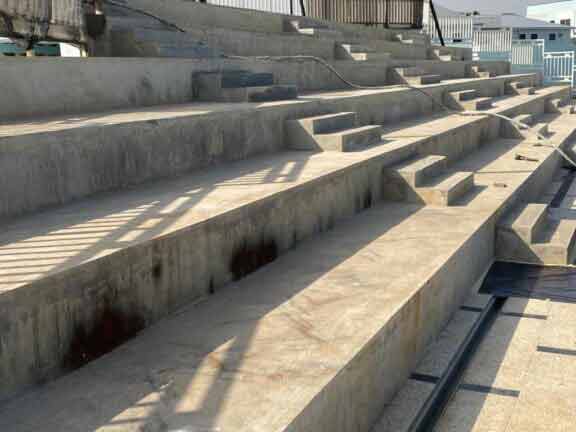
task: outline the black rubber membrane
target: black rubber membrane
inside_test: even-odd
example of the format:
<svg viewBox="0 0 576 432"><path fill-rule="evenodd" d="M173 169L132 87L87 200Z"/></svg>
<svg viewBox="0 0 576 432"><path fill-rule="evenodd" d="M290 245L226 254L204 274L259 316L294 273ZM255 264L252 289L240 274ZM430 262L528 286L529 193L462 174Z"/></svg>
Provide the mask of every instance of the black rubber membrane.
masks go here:
<svg viewBox="0 0 576 432"><path fill-rule="evenodd" d="M498 262L493 265L488 274L481 289L482 293L491 294L498 297L524 297L540 299L548 299L560 302L576 302L576 267L566 267L544 266Z"/></svg>

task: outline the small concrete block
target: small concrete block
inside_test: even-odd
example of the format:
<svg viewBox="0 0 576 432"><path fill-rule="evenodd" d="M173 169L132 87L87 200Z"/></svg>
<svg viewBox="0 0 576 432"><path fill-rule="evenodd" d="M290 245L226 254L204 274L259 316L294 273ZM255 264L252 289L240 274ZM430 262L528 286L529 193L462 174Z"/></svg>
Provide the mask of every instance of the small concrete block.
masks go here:
<svg viewBox="0 0 576 432"><path fill-rule="evenodd" d="M533 243L545 227L546 226L548 206L547 204L527 204L514 212L501 223L497 228L514 232L527 243Z"/></svg>
<svg viewBox="0 0 576 432"><path fill-rule="evenodd" d="M315 137L319 147L320 148L325 151L336 151L345 152L361 150L381 142L382 140L382 130L380 126L374 125L370 125L329 134L320 134Z"/></svg>
<svg viewBox="0 0 576 432"><path fill-rule="evenodd" d="M447 176L437 181L434 185L423 188L418 188L416 191L421 198L428 204L442 206L451 206L471 189L474 187L474 174L470 172L458 172Z"/></svg>
<svg viewBox="0 0 576 432"><path fill-rule="evenodd" d="M429 156L404 164L395 169L401 177L412 187L418 187L422 186L424 182L433 177L440 175L446 168L446 157L442 156Z"/></svg>

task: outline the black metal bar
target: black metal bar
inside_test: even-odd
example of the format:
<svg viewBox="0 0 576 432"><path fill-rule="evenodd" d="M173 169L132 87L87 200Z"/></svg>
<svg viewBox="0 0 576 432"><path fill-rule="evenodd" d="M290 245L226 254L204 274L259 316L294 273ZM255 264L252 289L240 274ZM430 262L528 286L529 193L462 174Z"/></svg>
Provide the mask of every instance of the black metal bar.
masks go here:
<svg viewBox="0 0 576 432"><path fill-rule="evenodd" d="M445 44L441 28L438 19L436 11L432 0L429 0L430 8L435 22L435 26L437 30L441 43L442 46L445 46Z"/></svg>
<svg viewBox="0 0 576 432"><path fill-rule="evenodd" d="M493 296L483 310L445 371L416 417L410 425L409 432L428 432L433 430L444 411L453 394L457 391L460 380L466 368L490 327L495 320L506 299Z"/></svg>
<svg viewBox="0 0 576 432"><path fill-rule="evenodd" d="M295 0L289 0L290 2L290 14L291 16L294 15L294 6L293 1Z"/></svg>

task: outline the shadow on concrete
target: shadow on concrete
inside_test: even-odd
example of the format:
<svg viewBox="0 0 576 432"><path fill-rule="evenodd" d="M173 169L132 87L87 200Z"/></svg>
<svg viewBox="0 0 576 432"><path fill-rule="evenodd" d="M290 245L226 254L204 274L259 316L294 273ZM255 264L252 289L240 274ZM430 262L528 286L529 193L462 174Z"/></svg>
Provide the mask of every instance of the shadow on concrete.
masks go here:
<svg viewBox="0 0 576 432"><path fill-rule="evenodd" d="M59 380L4 407L0 413L0 428L17 432L41 426L30 424L29 412L46 413L37 417L51 419L50 424L41 425L44 432L82 432L115 430L120 427L154 431L218 431L218 419L228 410L227 401L237 379L258 383L259 397L265 397L270 386L280 385L296 373L299 381L309 374L314 377L319 371L292 370L290 363L277 365L282 345L304 355L309 350L321 350L328 356L340 347L332 340L326 341L316 333L312 322L300 302L320 301L316 297L293 302L293 298L342 263L419 210L420 206L393 205L384 209L374 209L361 222L347 223L310 241L305 241L272 264L223 290L203 303L191 306L153 326L112 353ZM272 334L261 334L260 321L275 313L276 325ZM262 338L266 338L266 351L260 362L251 347L257 339L262 347ZM247 426L245 422L257 421L258 407L254 407L255 417L238 418L238 431ZM288 330L300 332L306 341L305 346L290 337ZM322 302L338 301L341 297L336 295L333 299L323 297ZM196 393L185 392L194 382ZM277 312L280 305L290 306ZM16 405L24 410L17 412Z"/></svg>
<svg viewBox="0 0 576 432"><path fill-rule="evenodd" d="M195 219L190 217L181 221L183 215L203 203L213 194L227 188L234 189L265 187L274 184L288 184L297 182L311 154L300 152L282 156L278 158L255 158L247 163L225 165L226 169L211 170L171 180L146 184L121 192L99 194L96 202L92 197L53 211L47 211L34 216L29 223L26 219L6 227L6 234L0 237L0 290L31 282L49 274L53 274L87 261L154 238L175 229L187 227L204 219L237 206L233 199L220 205L215 204L202 209Z"/></svg>

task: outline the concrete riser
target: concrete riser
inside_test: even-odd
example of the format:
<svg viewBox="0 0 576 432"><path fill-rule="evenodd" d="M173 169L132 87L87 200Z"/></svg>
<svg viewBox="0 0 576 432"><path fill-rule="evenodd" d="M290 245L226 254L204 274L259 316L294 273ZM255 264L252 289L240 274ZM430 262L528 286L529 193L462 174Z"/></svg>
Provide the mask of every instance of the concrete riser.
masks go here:
<svg viewBox="0 0 576 432"><path fill-rule="evenodd" d="M2 319L0 338L4 355L0 357L0 400L45 380L55 378L81 363L77 346L81 345L89 351L97 348L107 316L112 316L138 330L188 303L207 296L225 284L238 279L264 265L294 246L298 242L314 234L331 229L338 220L369 208L381 198L382 164L370 163L283 194L251 206L213 219L194 229L185 230L162 240L150 242L98 260L74 270L43 280L22 290L16 290L1 297Z"/></svg>
<svg viewBox="0 0 576 432"><path fill-rule="evenodd" d="M517 233L510 231L498 230L496 247L497 253L496 259L500 261L515 262L539 265L568 265L573 262L574 248L574 244L567 248L560 246L548 244L530 244Z"/></svg>
<svg viewBox="0 0 576 432"><path fill-rule="evenodd" d="M1 298L8 313L2 317L6 325L0 335L3 351L11 354L2 358L0 379L4 384L0 400L40 381L53 378L65 372L71 343L80 329L97 328L106 305L113 305L115 314L139 325L147 325L184 304L206 295L236 278L231 263L241 261L238 257L239 251L267 260L294 246L296 242L325 229L330 229L337 220L362 210L386 195L382 186L387 184L382 163L372 162L321 181L242 211L216 218L198 228L168 238L125 250L121 255L115 254L82 267L82 271L71 271L46 279L24 290L23 298L19 298L18 290ZM494 119L478 119L483 126L460 127L457 132L424 141L419 149L419 154L435 154L440 151L450 158L456 159L474 150L468 143L490 138Z"/></svg>
<svg viewBox="0 0 576 432"><path fill-rule="evenodd" d="M427 347L439 333L453 313L462 304L470 289L484 273L491 263L493 258L494 221L490 221L479 228L439 271L432 275L428 283L415 290L412 297L381 329L365 348L352 359L348 365L306 408L287 430L291 432L302 431L328 431L332 432L369 431L381 413L382 408L396 393L408 377ZM455 271L455 269L468 269L465 271Z"/></svg>
<svg viewBox="0 0 576 432"><path fill-rule="evenodd" d="M100 192L118 189L156 179L174 176L219 163L244 159L257 154L285 150L284 125L286 120L311 116L327 112L358 112L358 124L386 124L434 112L438 109L429 98L415 91L408 90L317 101L310 101L264 108L248 108L225 112L219 115L187 115L176 118L70 129L43 134L34 134L0 139L0 169L6 182L0 191L0 218L13 217L53 205L65 203ZM503 94L504 79L494 79L483 83L447 84L427 91L439 100L445 88L458 90L481 86L486 95Z"/></svg>

